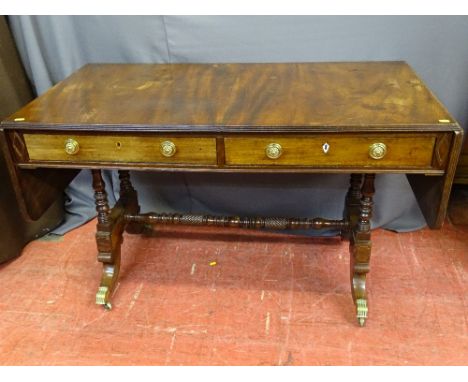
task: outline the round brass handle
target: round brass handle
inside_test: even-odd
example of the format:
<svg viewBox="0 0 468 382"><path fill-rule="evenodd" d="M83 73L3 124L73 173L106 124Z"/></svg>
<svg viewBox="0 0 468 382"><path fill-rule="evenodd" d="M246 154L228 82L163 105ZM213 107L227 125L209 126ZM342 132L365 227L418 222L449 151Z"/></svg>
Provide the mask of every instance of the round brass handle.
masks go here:
<svg viewBox="0 0 468 382"><path fill-rule="evenodd" d="M374 159L378 160L383 158L386 155L387 151L387 146L383 143L373 143L373 144L369 146L369 156Z"/></svg>
<svg viewBox="0 0 468 382"><path fill-rule="evenodd" d="M271 143L266 146L265 151L266 156L271 159L278 159L282 154L282 148L280 144L276 143Z"/></svg>
<svg viewBox="0 0 468 382"><path fill-rule="evenodd" d="M79 143L75 140L71 138L69 139L67 139L65 143L65 152L70 155L74 155L78 153L80 148Z"/></svg>
<svg viewBox="0 0 468 382"><path fill-rule="evenodd" d="M174 156L176 152L176 148L175 144L171 141L165 141L160 144L160 151L162 155L166 157L170 157Z"/></svg>

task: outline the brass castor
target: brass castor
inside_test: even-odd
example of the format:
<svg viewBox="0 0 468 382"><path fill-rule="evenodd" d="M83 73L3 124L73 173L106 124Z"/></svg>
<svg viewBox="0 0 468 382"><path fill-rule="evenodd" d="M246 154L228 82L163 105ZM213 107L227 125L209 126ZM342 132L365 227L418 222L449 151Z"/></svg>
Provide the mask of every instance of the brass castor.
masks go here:
<svg viewBox="0 0 468 382"><path fill-rule="evenodd" d="M109 302L107 302L107 303L103 305L105 310L106 310L110 311L112 308L112 304Z"/></svg>
<svg viewBox="0 0 468 382"><path fill-rule="evenodd" d="M368 312L367 301L364 299L357 299L356 301L357 315L357 319L359 324L362 328L365 324L367 318Z"/></svg>
<svg viewBox="0 0 468 382"><path fill-rule="evenodd" d="M108 301L109 297L109 290L107 286L100 286L97 293L96 294L96 304L99 305L103 305L106 309L110 310L111 306L110 302ZM106 307L110 305L110 308Z"/></svg>

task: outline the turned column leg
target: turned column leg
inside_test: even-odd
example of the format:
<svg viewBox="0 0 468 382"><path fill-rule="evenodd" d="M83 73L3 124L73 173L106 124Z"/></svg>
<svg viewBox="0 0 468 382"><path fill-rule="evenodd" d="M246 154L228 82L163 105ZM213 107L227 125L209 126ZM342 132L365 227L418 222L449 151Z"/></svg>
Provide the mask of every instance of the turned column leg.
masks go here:
<svg viewBox="0 0 468 382"><path fill-rule="evenodd" d="M124 207L126 212L130 214L135 215L139 214L140 210L140 205L139 207L137 192L134 188L130 180L130 174L128 170L119 170L120 188L120 201ZM143 232L144 228L144 224L136 222L129 222L126 226L125 230L129 233L134 234L138 234Z"/></svg>
<svg viewBox="0 0 468 382"><path fill-rule="evenodd" d="M111 309L110 298L119 274L120 264L120 249L123 238L122 236L124 225L123 217L124 211L120 205L116 206L111 210L108 204L107 195L105 188L105 184L100 170L92 170L93 184L98 223L97 224L96 240L98 252L98 261L103 262L103 268L100 285L96 297L96 304L102 305L107 309Z"/></svg>
<svg viewBox="0 0 468 382"><path fill-rule="evenodd" d="M368 308L366 286L366 276L369 271L369 266L371 251L371 233L370 220L372 213L373 202L372 198L374 194L374 184L375 174L365 174L361 190L361 195L359 214L357 222L351 231L350 244L350 253L351 257L350 265L352 296L356 306L358 322L360 326L364 326L367 318Z"/></svg>
<svg viewBox="0 0 468 382"><path fill-rule="evenodd" d="M358 221L360 210L361 198L361 194L362 174L350 174L350 183L348 191L346 196L343 217L345 221L349 222L348 228L341 231L341 235L342 239L350 239L352 230L356 225Z"/></svg>

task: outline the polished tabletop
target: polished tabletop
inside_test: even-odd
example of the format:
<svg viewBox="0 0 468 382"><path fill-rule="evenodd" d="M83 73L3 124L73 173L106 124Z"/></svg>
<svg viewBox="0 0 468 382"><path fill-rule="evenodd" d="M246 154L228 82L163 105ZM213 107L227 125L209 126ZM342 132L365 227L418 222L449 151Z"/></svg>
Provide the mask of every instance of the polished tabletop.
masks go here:
<svg viewBox="0 0 468 382"><path fill-rule="evenodd" d="M128 127L144 129L157 126L170 128L188 126L205 130L234 127L241 131L243 127L324 127L335 126L343 129L362 126L382 128L400 126L436 126L455 123L452 118L406 62L389 62L290 63L246 64L88 64L2 122L2 127L25 128L39 128L62 127L85 128Z"/></svg>

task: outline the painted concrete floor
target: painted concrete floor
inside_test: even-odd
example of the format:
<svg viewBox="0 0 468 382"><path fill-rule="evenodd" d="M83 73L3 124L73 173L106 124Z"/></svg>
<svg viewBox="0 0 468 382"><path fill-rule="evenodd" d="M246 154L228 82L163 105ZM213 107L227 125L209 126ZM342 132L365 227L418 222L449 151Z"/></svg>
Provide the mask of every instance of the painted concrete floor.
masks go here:
<svg viewBox="0 0 468 382"><path fill-rule="evenodd" d="M455 226L447 222L441 231L424 230L398 234L381 230L374 231L371 270L368 280L370 315L365 329L357 326L350 292L348 244L337 238L310 238L251 231L204 228L159 227L153 237L126 235L122 249L123 260L119 285L113 297L113 310L109 312L93 304L102 266L96 260L94 233L96 221L68 233L61 241L35 241L27 246L20 257L0 267L0 365L464 365L468 364L468 226Z"/></svg>

